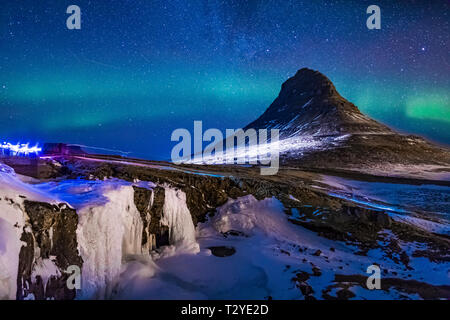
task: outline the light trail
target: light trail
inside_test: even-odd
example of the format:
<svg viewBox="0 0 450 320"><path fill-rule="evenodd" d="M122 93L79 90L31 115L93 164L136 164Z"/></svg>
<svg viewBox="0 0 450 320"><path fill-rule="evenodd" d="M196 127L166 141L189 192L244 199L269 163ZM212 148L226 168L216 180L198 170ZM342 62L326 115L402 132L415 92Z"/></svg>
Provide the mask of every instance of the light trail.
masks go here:
<svg viewBox="0 0 450 320"><path fill-rule="evenodd" d="M0 148L2 152L2 154L5 154L13 156L28 156L33 155L37 156L41 151L42 153L42 148L40 148L38 144L32 147L29 146L29 143L23 144L18 143L14 145L12 144L7 142L3 142L0 146Z"/></svg>

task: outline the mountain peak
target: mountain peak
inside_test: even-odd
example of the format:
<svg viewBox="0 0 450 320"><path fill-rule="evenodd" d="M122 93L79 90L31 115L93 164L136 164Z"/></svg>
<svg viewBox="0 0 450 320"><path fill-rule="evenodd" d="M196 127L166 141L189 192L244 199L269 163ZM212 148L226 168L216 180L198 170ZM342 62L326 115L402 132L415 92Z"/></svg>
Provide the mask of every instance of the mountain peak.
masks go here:
<svg viewBox="0 0 450 320"><path fill-rule="evenodd" d="M279 95L264 113L255 121L250 124L245 128L264 129L279 129L282 137L297 135L311 135L315 136L352 134L357 133L384 133L391 132L389 128L362 114L354 104L348 101L339 94L330 79L318 71L307 68L302 68L292 77L283 83Z"/></svg>
<svg viewBox="0 0 450 320"><path fill-rule="evenodd" d="M307 68L302 68L297 71L295 75L287 80L282 86L282 91L288 91L286 92L295 91L293 92L301 91L301 93L308 94L311 96L332 96L338 94L333 84L330 79L323 74L318 71Z"/></svg>

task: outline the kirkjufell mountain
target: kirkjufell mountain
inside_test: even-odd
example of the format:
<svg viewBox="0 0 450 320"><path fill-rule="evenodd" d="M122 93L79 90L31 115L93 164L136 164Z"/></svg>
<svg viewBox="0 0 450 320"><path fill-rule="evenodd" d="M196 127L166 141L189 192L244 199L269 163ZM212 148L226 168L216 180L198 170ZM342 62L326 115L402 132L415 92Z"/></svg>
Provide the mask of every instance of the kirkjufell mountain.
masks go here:
<svg viewBox="0 0 450 320"><path fill-rule="evenodd" d="M341 96L330 79L321 73L304 67L282 84L281 90L278 96L268 108L258 119L247 125L244 129L280 129L280 148L282 164L314 168L342 168L356 170L374 170L381 167L395 166L400 170L414 166L427 165L429 170L435 167L439 170L450 167L450 153L448 149L433 144L418 136L401 134L363 114L358 107Z"/></svg>
<svg viewBox="0 0 450 320"><path fill-rule="evenodd" d="M264 113L256 120L248 125L247 128L270 128L280 129L281 137L291 137L295 135L309 135L321 137L328 136L336 136L346 134L393 134L392 130L361 113L358 108L340 95L331 81L322 73L307 68L303 68L285 82L283 84L279 95Z"/></svg>

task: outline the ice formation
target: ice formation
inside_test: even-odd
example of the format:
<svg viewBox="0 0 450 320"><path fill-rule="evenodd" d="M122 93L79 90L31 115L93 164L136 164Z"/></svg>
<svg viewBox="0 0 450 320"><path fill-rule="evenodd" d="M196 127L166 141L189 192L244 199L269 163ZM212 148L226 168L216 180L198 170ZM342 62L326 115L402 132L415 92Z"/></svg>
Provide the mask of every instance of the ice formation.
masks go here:
<svg viewBox="0 0 450 320"><path fill-rule="evenodd" d="M161 223L169 227L169 231L170 243L189 252L198 252L199 248L195 236L195 229L192 218L186 203L186 194L182 191L167 187L165 189L165 201L163 211L164 214Z"/></svg>
<svg viewBox="0 0 450 320"><path fill-rule="evenodd" d="M23 206L24 199L45 202L54 204L65 203L69 206L76 209L79 219L77 230L78 251L83 261L81 272L82 280L82 287L77 297L81 299L106 299L112 297L113 290L124 269L128 268L128 262L132 265L134 260L143 261L150 265L149 245L142 246L143 221L135 204L133 185L150 189L156 186L152 183L139 181L131 183L116 179L111 179L103 181L78 179L44 183L33 185L22 182L9 167L0 163L0 299L16 299L17 277L20 247L26 244L19 240L26 225L27 215ZM162 248L160 257L172 255L176 252L195 253L199 251L193 221L186 203L186 194L182 191L165 186L165 200L161 224L168 226L170 235L170 247ZM33 263L32 280L40 276L45 286L51 276L60 276L64 270L59 270L52 259L43 259L37 255ZM149 205L153 204L153 192Z"/></svg>

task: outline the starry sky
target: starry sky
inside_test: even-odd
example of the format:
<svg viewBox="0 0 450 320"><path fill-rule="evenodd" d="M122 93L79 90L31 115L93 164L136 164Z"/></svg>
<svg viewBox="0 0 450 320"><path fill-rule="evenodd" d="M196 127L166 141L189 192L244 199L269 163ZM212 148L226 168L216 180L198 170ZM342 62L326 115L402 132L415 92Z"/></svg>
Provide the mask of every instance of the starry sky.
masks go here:
<svg viewBox="0 0 450 320"><path fill-rule="evenodd" d="M66 142L129 151L131 156L153 159L169 159L171 149L175 143L170 141L171 132L177 128L193 129L193 120L202 120L204 128L240 128L257 118L276 97L283 82L300 68L307 67L321 71L331 79L341 94L368 115L402 132L418 134L442 144L450 145L450 58L449 1L396 1L208 0L112 0L108 1L64 0L1 0L0 8L0 140L30 142ZM81 8L81 30L68 30L66 26L66 8L73 3ZM367 30L367 6L377 4L381 9L381 30Z"/></svg>

